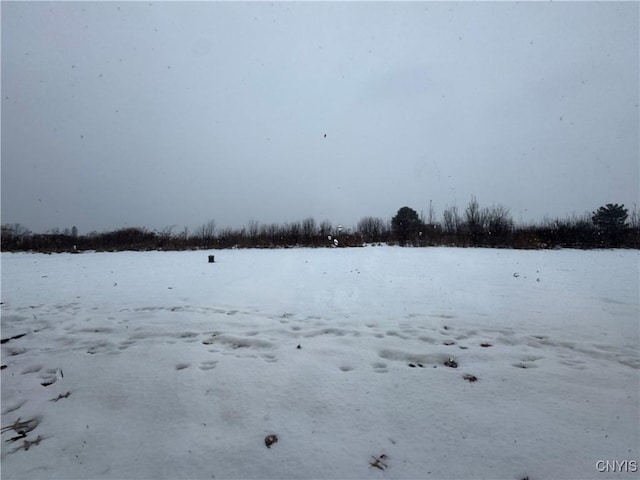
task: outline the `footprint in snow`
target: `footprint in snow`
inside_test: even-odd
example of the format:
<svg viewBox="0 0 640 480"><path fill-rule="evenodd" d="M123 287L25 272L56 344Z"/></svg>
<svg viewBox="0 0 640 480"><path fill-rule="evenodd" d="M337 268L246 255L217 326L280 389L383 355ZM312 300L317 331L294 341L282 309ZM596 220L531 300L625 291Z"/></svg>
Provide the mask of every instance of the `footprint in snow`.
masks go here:
<svg viewBox="0 0 640 480"><path fill-rule="evenodd" d="M23 374L27 374L39 372L43 367L42 365L33 365L24 369L21 373Z"/></svg>
<svg viewBox="0 0 640 480"><path fill-rule="evenodd" d="M207 360L200 363L199 369L204 371L209 370L216 368L218 361L214 360Z"/></svg>
<svg viewBox="0 0 640 480"><path fill-rule="evenodd" d="M543 357L527 356L521 358L521 361L511 364L515 367L523 369L537 368L539 366L534 363L535 362L539 360Z"/></svg>
<svg viewBox="0 0 640 480"><path fill-rule="evenodd" d="M375 373L387 373L388 371L387 364L383 362L376 362L372 364Z"/></svg>
<svg viewBox="0 0 640 480"><path fill-rule="evenodd" d="M42 380L41 383L42 386L47 387L55 383L59 380L63 378L63 373L61 369L57 368L58 369L48 369L42 374L38 377Z"/></svg>
<svg viewBox="0 0 640 480"><path fill-rule="evenodd" d="M265 359L266 362L270 363L274 363L278 361L277 357L275 355L271 354L265 354L261 356Z"/></svg>

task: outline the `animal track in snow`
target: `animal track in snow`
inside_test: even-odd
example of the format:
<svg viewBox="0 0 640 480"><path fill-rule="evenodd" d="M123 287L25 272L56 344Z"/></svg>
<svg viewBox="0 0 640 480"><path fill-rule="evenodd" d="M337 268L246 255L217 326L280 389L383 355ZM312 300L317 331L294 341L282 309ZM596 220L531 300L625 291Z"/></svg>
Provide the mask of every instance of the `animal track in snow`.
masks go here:
<svg viewBox="0 0 640 480"><path fill-rule="evenodd" d="M303 337L308 338L325 335L340 336L344 336L348 333L344 330L336 328L329 327L311 332L303 335Z"/></svg>
<svg viewBox="0 0 640 480"><path fill-rule="evenodd" d="M441 365L450 359L449 355L442 353L422 353L420 354L408 352L402 350L384 349L379 351L378 355L383 359L390 360L400 361L408 365L409 363L416 365L420 364L425 365Z"/></svg>
<svg viewBox="0 0 640 480"><path fill-rule="evenodd" d="M272 354L266 354L262 355L266 362L273 363L277 362L278 360L276 356Z"/></svg>
<svg viewBox="0 0 640 480"><path fill-rule="evenodd" d="M96 343L92 342L86 352L90 354L105 353L120 353L114 349L112 344L107 341L100 341Z"/></svg>
<svg viewBox="0 0 640 480"><path fill-rule="evenodd" d="M538 367L539 366L534 363L535 362L543 358L544 357L528 356L524 356L526 357L522 357L520 361L512 364L515 367L523 369L538 368Z"/></svg>
<svg viewBox="0 0 640 480"><path fill-rule="evenodd" d="M271 342L252 337L249 338L224 334L215 334L202 342L202 343L206 345L219 344L234 350L238 349L251 348L266 349L274 347Z"/></svg>
<svg viewBox="0 0 640 480"><path fill-rule="evenodd" d="M455 315L447 314L430 314L429 316L431 317L445 319L449 319L456 318L456 316Z"/></svg>
<svg viewBox="0 0 640 480"><path fill-rule="evenodd" d="M424 336L419 336L418 339L422 341L427 343L434 344L437 342L436 340L430 337L426 336L422 335Z"/></svg>
<svg viewBox="0 0 640 480"><path fill-rule="evenodd" d="M43 373L38 376L41 380L41 386L47 387L55 383L60 379L63 378L63 373L61 369L57 368L58 369L48 369Z"/></svg>
<svg viewBox="0 0 640 480"><path fill-rule="evenodd" d="M586 370L586 365L585 367L586 362L572 358L565 355L566 359L559 360L560 364L568 366L578 370Z"/></svg>
<svg viewBox="0 0 640 480"><path fill-rule="evenodd" d="M411 338L410 336L406 335L394 330L390 330L386 332L387 337L388 336L397 337L401 339L407 340Z"/></svg>
<svg viewBox="0 0 640 480"><path fill-rule="evenodd" d="M12 349L8 349L8 356L16 356L21 355L27 352L27 349L25 348L10 348Z"/></svg>
<svg viewBox="0 0 640 480"><path fill-rule="evenodd" d="M204 371L209 370L216 368L218 361L214 360L207 360L200 363L199 369Z"/></svg>
<svg viewBox="0 0 640 480"><path fill-rule="evenodd" d="M19 409L27 403L27 402L28 401L23 399L9 404L4 406L4 407L1 412L2 415L4 415L15 411Z"/></svg>
<svg viewBox="0 0 640 480"><path fill-rule="evenodd" d="M124 350L136 344L136 341L134 340L126 340L121 342L119 347L117 348L120 350Z"/></svg>
<svg viewBox="0 0 640 480"><path fill-rule="evenodd" d="M187 343L191 343L196 341L198 336L198 333L188 331L186 332L181 332L175 335L176 338L185 340Z"/></svg>
<svg viewBox="0 0 640 480"><path fill-rule="evenodd" d="M379 373L387 373L388 371L387 364L383 362L375 362L371 364L374 369L374 372Z"/></svg>
<svg viewBox="0 0 640 480"><path fill-rule="evenodd" d="M43 367L42 365L33 365L24 369L21 373L23 374L27 374L39 372Z"/></svg>

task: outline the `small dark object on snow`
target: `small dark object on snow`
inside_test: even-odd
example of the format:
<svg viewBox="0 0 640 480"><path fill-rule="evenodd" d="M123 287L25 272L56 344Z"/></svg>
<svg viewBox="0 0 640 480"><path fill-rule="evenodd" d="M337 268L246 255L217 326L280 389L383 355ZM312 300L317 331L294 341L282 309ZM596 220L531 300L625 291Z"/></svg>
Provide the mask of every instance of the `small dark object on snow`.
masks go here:
<svg viewBox="0 0 640 480"><path fill-rule="evenodd" d="M214 255L209 255L208 258L208 263L214 263L215 261Z"/></svg>
<svg viewBox="0 0 640 480"><path fill-rule="evenodd" d="M457 362L452 358L449 358L448 360L444 362L444 365L451 368L457 368L458 366Z"/></svg>
<svg viewBox="0 0 640 480"><path fill-rule="evenodd" d="M270 448L272 444L277 443L278 441L278 439L276 435L272 434L265 437L265 444L267 448Z"/></svg>
<svg viewBox="0 0 640 480"><path fill-rule="evenodd" d="M10 453L14 453L19 450L23 448L26 452L30 447L34 445L39 445L41 441L48 437L43 437L39 435L35 440L24 440L23 444L9 452Z"/></svg>
<svg viewBox="0 0 640 480"><path fill-rule="evenodd" d="M301 349L301 345L299 343L296 348L299 349Z"/></svg>
<svg viewBox="0 0 640 480"><path fill-rule="evenodd" d="M18 435L13 437L6 440L6 442L10 442L12 443L22 439L26 438L27 434L26 432L20 432Z"/></svg>
<svg viewBox="0 0 640 480"><path fill-rule="evenodd" d="M475 382L478 380L476 376L470 374L466 374L462 377L466 380L470 382Z"/></svg>
<svg viewBox="0 0 640 480"><path fill-rule="evenodd" d="M22 333L24 334L21 334L11 337L0 340L0 344L4 344L10 341L11 340L15 340L23 337L27 334L26 333Z"/></svg>
<svg viewBox="0 0 640 480"><path fill-rule="evenodd" d="M513 277L518 278L519 276L519 275L517 272L513 274Z"/></svg>
<svg viewBox="0 0 640 480"><path fill-rule="evenodd" d="M416 366L415 364L411 363L409 363L408 366L412 368L415 368Z"/></svg>
<svg viewBox="0 0 640 480"><path fill-rule="evenodd" d="M62 399L68 398L70 396L70 392L66 392L65 394L58 394L60 395L56 398L49 400L55 402L56 402Z"/></svg>
<svg viewBox="0 0 640 480"><path fill-rule="evenodd" d="M41 421L35 417L29 420L21 421L19 417L13 424L1 428L1 432L4 433L7 431L12 430L19 434L24 434L28 433L36 428Z"/></svg>
<svg viewBox="0 0 640 480"><path fill-rule="evenodd" d="M0 370L2 370L8 367L6 366L8 365L1 365L0 368Z"/></svg>
<svg viewBox="0 0 640 480"><path fill-rule="evenodd" d="M480 344L481 347L485 347L485 348L493 346L491 343L485 342Z"/></svg>
<svg viewBox="0 0 640 480"><path fill-rule="evenodd" d="M381 456L376 457L372 456L373 460L374 461L370 461L370 468L374 467L379 469L384 471L387 466L384 462L384 459L386 459L386 455L384 454L379 455Z"/></svg>

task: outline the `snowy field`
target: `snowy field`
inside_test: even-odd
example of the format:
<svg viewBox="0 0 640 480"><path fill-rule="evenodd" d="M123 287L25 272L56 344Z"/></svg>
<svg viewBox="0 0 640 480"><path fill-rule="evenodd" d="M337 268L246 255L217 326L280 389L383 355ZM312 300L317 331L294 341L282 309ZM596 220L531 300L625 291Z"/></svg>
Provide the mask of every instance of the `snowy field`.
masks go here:
<svg viewBox="0 0 640 480"><path fill-rule="evenodd" d="M640 438L639 409L639 252L630 250L588 251L524 251L481 249L369 247L356 249L225 250L221 251L57 254L2 254L2 479L182 479L267 478L574 479L638 478ZM268 435L278 436L269 449L264 442ZM209 252L216 256L216 263L206 263Z"/></svg>

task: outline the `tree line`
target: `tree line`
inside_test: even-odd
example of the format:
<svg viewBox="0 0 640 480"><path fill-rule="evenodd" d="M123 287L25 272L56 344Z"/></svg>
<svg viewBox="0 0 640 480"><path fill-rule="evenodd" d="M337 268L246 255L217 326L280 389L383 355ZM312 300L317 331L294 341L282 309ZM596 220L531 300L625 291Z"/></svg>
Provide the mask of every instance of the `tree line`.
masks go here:
<svg viewBox="0 0 640 480"><path fill-rule="evenodd" d="M46 233L33 233L20 224L2 225L0 247L2 251L77 252L89 250L104 251L129 250L175 250L241 248L335 247L354 247L369 244L384 244L421 247L428 246L488 247L531 249L558 248L640 248L640 216L635 206L630 215L625 205L607 204L588 214L561 219L545 220L538 224L516 225L508 209L501 205L482 207L474 196L463 211L456 206L447 206L438 220L431 204L426 216L407 206L401 207L390 220L370 216L361 218L354 227L335 226L327 220L318 223L312 218L281 224L261 224L254 220L243 228L217 227L215 220L206 222L191 232L187 229L177 232L172 226L159 231L152 231L142 227L129 227L107 232L92 232L80 236L76 227L62 231L57 229Z"/></svg>

